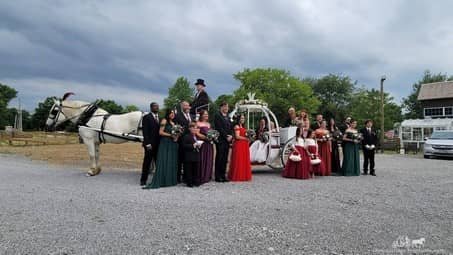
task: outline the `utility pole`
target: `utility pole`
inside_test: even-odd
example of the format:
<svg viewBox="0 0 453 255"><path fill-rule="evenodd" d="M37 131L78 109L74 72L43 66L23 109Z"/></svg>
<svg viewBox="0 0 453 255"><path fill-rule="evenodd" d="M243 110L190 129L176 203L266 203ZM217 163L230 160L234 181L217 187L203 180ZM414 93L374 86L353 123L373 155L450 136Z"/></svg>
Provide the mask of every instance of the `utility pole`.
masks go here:
<svg viewBox="0 0 453 255"><path fill-rule="evenodd" d="M382 154L384 151L383 147L384 141L384 132L385 134L384 125L384 90L383 86L385 79L386 81L386 77L384 74L381 78L380 83L381 102L381 124L380 143L381 150Z"/></svg>

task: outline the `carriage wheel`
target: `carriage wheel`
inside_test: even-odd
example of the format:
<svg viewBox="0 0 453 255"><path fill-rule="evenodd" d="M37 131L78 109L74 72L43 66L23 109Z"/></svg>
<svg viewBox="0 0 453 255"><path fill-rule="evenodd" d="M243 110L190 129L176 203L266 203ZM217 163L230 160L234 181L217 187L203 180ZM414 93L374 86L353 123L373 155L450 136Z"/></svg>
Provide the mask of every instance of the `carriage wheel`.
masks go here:
<svg viewBox="0 0 453 255"><path fill-rule="evenodd" d="M286 142L282 149L281 154L281 159L283 166L284 168L288 160L288 158L293 151L292 147L295 142L295 137L292 137Z"/></svg>

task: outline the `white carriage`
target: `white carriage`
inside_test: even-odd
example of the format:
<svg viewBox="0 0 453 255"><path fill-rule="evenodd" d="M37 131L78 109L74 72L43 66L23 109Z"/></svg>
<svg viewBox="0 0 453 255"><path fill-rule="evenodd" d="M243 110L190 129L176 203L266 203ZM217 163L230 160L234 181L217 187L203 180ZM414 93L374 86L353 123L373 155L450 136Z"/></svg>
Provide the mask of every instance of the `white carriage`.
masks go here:
<svg viewBox="0 0 453 255"><path fill-rule="evenodd" d="M253 97L256 95L253 93L248 93L248 99L242 100L236 103L234 110L230 114L230 119L237 113L241 113L245 115L246 119L246 128L254 130L260 117L265 117L267 120L267 129L270 130L265 133L268 139L267 148L267 155L265 163L268 166L275 169L280 169L284 167L292 150L292 145L295 139L297 127L291 127L281 128L277 119L273 112L269 109L267 103Z"/></svg>

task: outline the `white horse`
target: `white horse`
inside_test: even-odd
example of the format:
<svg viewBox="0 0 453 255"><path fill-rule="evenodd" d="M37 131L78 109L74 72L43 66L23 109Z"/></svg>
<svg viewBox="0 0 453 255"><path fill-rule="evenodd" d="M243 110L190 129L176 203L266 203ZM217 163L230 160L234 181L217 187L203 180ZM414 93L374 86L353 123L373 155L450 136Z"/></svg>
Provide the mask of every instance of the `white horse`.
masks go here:
<svg viewBox="0 0 453 255"><path fill-rule="evenodd" d="M71 101L66 99L75 93L66 93L61 100L54 100L54 104L50 110L46 125L48 129L56 127L64 122L69 121L79 125L79 134L83 141L87 146L91 164L90 170L88 171L87 176L95 176L101 172L101 167L99 163L99 148L101 143L115 143L117 144L132 141L140 142L142 137L141 122L144 113L140 111L136 111L123 114L110 114L106 111L98 107L94 104L81 101Z"/></svg>

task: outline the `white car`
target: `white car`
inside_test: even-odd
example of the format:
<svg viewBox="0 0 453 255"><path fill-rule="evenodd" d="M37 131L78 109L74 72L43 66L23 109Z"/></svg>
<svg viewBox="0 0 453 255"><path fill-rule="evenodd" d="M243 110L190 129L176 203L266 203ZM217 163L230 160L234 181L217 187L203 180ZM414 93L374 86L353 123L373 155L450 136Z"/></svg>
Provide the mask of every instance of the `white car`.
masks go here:
<svg viewBox="0 0 453 255"><path fill-rule="evenodd" d="M446 131L436 131L432 133L431 137L427 139L425 143L423 148L424 152L424 157L429 158L437 156L442 157L453 157L453 130Z"/></svg>

